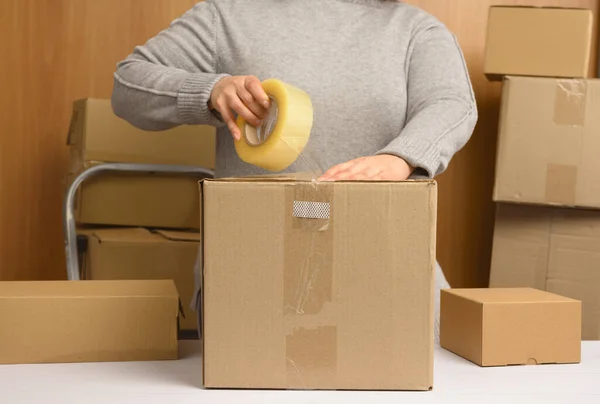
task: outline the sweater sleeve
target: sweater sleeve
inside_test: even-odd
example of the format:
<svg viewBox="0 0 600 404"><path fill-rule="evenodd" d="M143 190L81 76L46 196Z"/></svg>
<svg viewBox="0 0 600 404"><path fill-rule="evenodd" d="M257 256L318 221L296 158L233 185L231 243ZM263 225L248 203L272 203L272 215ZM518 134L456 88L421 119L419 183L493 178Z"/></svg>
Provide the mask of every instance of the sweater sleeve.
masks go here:
<svg viewBox="0 0 600 404"><path fill-rule="evenodd" d="M445 171L453 155L465 145L472 135L478 116L476 103L463 54L453 34L441 25L419 32L413 39L407 60L407 120L405 126L396 138L376 154L391 154L402 158L417 169L415 175L424 175L431 178Z"/></svg>
<svg viewBox="0 0 600 404"><path fill-rule="evenodd" d="M199 3L173 22L170 26L142 46L138 46L126 59L118 63L114 78L114 85L111 102L115 114L140 128L147 130L163 130L183 124L203 124L217 126L223 125L221 118L207 107L214 84L227 75L218 73L216 42L218 15L212 0Z"/></svg>

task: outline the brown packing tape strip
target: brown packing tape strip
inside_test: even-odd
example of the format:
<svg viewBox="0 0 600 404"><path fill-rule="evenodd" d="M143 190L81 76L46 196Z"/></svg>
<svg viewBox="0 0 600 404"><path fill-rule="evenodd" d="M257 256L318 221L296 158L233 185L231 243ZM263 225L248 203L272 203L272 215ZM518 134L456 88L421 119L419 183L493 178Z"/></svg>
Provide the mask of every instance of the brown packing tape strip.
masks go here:
<svg viewBox="0 0 600 404"><path fill-rule="evenodd" d="M585 125L586 117L586 111L588 94L587 81L582 79L558 79L556 82L554 112L554 123L561 126L582 127ZM571 164L559 164L551 163L546 166L546 176L545 199L546 203L574 206L576 201L577 180L578 170L576 161ZM582 144L575 139L565 139L566 144L577 145L580 151Z"/></svg>
<svg viewBox="0 0 600 404"><path fill-rule="evenodd" d="M286 331L286 353L287 385L292 388L302 388L306 386L334 386L337 373L337 327L335 323L335 316L331 316L333 301L333 224L332 207L334 184L299 181L289 188L286 198L288 216L286 218L286 238L284 242L284 287L283 296Z"/></svg>
<svg viewBox="0 0 600 404"><path fill-rule="evenodd" d="M535 220L545 221L546 225L547 237L544 247L540 249L535 270L534 287L541 290L547 290L548 272L551 260L552 247L553 227L555 216L555 210L551 207L543 207L536 209L539 207L529 207L529 211L534 211L536 215Z"/></svg>
<svg viewBox="0 0 600 404"><path fill-rule="evenodd" d="M580 127L584 126L586 115L587 89L587 82L584 80L564 80L560 79L556 81L556 88L554 112L554 121L557 125L576 126Z"/></svg>
<svg viewBox="0 0 600 404"><path fill-rule="evenodd" d="M548 164L546 170L546 178L545 201L549 203L571 206L575 206L577 184L578 170L577 166L572 165Z"/></svg>

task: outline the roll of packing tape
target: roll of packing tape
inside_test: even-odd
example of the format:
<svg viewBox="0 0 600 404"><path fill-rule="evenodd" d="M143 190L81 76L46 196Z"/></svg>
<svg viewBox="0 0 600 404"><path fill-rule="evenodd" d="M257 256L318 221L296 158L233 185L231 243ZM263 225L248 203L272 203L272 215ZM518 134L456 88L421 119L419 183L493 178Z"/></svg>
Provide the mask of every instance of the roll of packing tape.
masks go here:
<svg viewBox="0 0 600 404"><path fill-rule="evenodd" d="M268 112L268 116L260 127L256 127L246 122L242 117L238 117L237 124L242 134L241 139L235 142L236 151L240 159L245 162L273 172L284 170L294 163L305 147L308 142L313 122L313 111L311 99L304 91L275 79L270 79L262 82L262 87L271 100L271 106Z"/></svg>

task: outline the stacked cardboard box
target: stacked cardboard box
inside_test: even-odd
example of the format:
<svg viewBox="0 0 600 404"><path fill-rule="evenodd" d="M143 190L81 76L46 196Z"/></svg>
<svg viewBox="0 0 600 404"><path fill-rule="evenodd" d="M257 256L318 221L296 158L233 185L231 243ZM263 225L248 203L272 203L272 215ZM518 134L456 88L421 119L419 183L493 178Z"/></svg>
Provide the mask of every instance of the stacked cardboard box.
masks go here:
<svg viewBox="0 0 600 404"><path fill-rule="evenodd" d="M88 237L88 254L85 260L85 279L97 280L120 279L173 279L181 296L184 310L188 308L193 292L194 278L193 271L195 255L199 248L200 232L198 182L203 176L183 174L104 172L91 177L80 186L76 196L74 215L82 235ZM138 129L114 115L109 100L87 99L75 102L67 141L70 150L69 183L88 168L101 163L129 163L159 165L163 164L200 167L212 169L215 163L215 129L207 126L183 126L164 131L150 132ZM180 325L185 330L197 330L196 316L186 311Z"/></svg>
<svg viewBox="0 0 600 404"><path fill-rule="evenodd" d="M81 229L79 233L87 235L87 248L81 258L82 274L83 279L102 280L151 280L172 279L182 300L181 315L179 321L180 329L188 331L197 330L197 316L189 307L195 288L193 270L199 249L200 232L165 230L152 230L144 228L93 228L91 229Z"/></svg>
<svg viewBox="0 0 600 404"><path fill-rule="evenodd" d="M485 67L485 72L491 80L503 80L494 194L497 210L489 287L532 287L583 301L582 339L600 340L600 180L600 113L600 80L595 79L596 65L593 14L591 10L574 9L518 7L492 7L490 11Z"/></svg>

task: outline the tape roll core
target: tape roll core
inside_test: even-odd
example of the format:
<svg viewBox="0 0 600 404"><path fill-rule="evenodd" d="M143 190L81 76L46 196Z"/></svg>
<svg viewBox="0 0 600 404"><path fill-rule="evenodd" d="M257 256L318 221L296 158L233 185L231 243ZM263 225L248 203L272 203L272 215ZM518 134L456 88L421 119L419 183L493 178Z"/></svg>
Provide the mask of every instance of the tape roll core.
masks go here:
<svg viewBox="0 0 600 404"><path fill-rule="evenodd" d="M308 142L313 122L313 110L310 98L306 93L299 89L275 79L270 79L261 83L265 91L271 100L271 106L267 117L261 126L257 128L248 123L240 116L237 120L237 125L242 134L241 139L234 142L236 151L240 159L245 162L272 171L281 171L293 164L302 152Z"/></svg>
<svg viewBox="0 0 600 404"><path fill-rule="evenodd" d="M248 123L245 124L243 134L248 144L254 146L258 146L262 144L271 136L278 118L279 110L277 102L273 97L269 97L271 100L271 105L269 109L267 117L263 121L260 127L256 127Z"/></svg>

